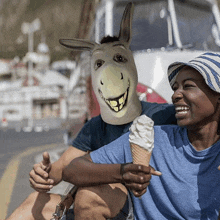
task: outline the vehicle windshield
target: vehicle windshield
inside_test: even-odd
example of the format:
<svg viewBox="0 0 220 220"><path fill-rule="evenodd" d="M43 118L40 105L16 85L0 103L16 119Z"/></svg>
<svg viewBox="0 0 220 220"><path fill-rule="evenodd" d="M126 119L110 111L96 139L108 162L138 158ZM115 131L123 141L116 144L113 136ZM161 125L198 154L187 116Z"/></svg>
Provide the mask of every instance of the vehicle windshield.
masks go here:
<svg viewBox="0 0 220 220"><path fill-rule="evenodd" d="M181 0L176 0L174 2L179 31L181 41L183 46L188 44L192 44L193 49L202 50L215 50L213 51L219 50L219 46L214 42L219 36L213 13L212 13L210 4L204 1L189 0L185 1ZM196 4L197 1L200 4Z"/></svg>
<svg viewBox="0 0 220 220"><path fill-rule="evenodd" d="M133 51L138 50L142 50L152 48L157 48L166 47L168 43L168 37L167 12L167 7L168 9L167 1L161 0L146 0L142 2L140 1L134 2L135 6L133 19L132 26L132 35L131 50ZM116 3L114 10L114 25L113 29L114 31L114 35L118 35L122 15L125 7L125 3Z"/></svg>
<svg viewBox="0 0 220 220"><path fill-rule="evenodd" d="M133 0L135 5L132 26L132 36L131 49L132 51L141 50L161 48L163 47L172 46L177 47L173 35L173 31L170 13L168 9L168 0ZM206 50L219 51L220 41L220 36L211 7L211 4L204 0L174 0L174 4L180 39L183 47L198 50ZM116 37L119 32L122 15L127 2L123 1L116 1L113 10L113 33ZM98 25L99 25L98 31L99 39L105 36L105 12L100 17Z"/></svg>

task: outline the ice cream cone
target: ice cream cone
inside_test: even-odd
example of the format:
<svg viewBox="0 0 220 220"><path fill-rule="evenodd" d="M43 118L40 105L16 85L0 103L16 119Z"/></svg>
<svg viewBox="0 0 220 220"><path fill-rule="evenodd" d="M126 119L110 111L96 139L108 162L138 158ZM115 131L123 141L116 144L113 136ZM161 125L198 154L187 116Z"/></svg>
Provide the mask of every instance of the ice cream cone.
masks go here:
<svg viewBox="0 0 220 220"><path fill-rule="evenodd" d="M139 164L147 166L149 166L151 156L153 148L154 148L154 122L150 118L145 115L141 115L134 120L133 123L130 128L129 140L132 153L133 161L134 164Z"/></svg>
<svg viewBox="0 0 220 220"><path fill-rule="evenodd" d="M130 143L130 145L132 153L133 163L136 164L140 164L142 165L149 166L150 160L152 153L153 152L150 152L136 144L132 143Z"/></svg>

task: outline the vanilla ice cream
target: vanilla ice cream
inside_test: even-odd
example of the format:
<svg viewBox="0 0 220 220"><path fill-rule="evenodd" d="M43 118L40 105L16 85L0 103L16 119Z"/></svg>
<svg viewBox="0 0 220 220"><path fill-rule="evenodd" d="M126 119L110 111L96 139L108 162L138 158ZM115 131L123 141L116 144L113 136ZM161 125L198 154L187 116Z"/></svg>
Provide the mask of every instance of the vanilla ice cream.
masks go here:
<svg viewBox="0 0 220 220"><path fill-rule="evenodd" d="M130 144L132 153L133 161L134 164L138 164L149 165L149 163L152 151L154 147L154 121L145 115L141 115L134 120L132 125L129 130L130 130L129 139Z"/></svg>

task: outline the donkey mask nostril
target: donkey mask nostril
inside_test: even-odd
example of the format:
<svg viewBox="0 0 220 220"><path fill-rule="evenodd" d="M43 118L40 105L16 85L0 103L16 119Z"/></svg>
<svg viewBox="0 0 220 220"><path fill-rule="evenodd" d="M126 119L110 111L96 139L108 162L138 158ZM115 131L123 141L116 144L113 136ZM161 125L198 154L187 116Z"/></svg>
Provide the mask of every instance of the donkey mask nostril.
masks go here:
<svg viewBox="0 0 220 220"><path fill-rule="evenodd" d="M100 80L101 85L105 84L101 81L103 80Z"/></svg>
<svg viewBox="0 0 220 220"><path fill-rule="evenodd" d="M123 74L121 72L121 81L123 78Z"/></svg>

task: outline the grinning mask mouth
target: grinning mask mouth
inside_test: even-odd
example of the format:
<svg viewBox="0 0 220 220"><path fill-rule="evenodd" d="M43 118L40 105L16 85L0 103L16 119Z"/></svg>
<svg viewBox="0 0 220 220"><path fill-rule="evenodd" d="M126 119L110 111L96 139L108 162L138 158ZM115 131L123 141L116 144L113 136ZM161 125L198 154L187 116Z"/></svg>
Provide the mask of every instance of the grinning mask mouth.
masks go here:
<svg viewBox="0 0 220 220"><path fill-rule="evenodd" d="M128 96L130 85L130 81L128 81L128 89L127 87L126 92L115 98L111 98L107 99L103 96L102 91L99 89L98 91L101 97L109 107L112 111L116 112L116 113L120 111L126 106L127 102Z"/></svg>

